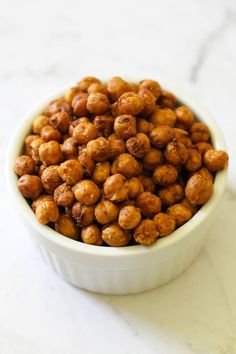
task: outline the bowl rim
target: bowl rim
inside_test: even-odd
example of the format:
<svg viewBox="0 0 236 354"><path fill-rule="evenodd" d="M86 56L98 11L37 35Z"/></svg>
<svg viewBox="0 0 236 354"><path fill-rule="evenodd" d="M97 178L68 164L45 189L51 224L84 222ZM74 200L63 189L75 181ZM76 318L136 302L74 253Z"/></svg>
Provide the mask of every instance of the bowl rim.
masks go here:
<svg viewBox="0 0 236 354"><path fill-rule="evenodd" d="M199 211L186 223L176 230L170 236L159 238L154 245L147 247L140 245L136 245L124 247L111 247L90 245L70 239L62 235L59 236L57 232L46 225L43 225L38 222L34 213L25 199L17 188L17 177L13 168L15 160L22 149L23 142L26 135L30 132L33 120L37 115L41 114L44 107L49 101L63 96L68 88L68 86L47 96L32 108L22 119L16 128L9 143L6 157L5 170L5 174L8 190L14 200L14 204L16 208L21 214L26 222L46 240L60 247L71 251L88 255L112 257L117 256L121 257L132 256L156 252L171 246L189 236L192 230L205 221L205 220L211 213L216 206L225 189L227 178L227 168L217 173L215 178L213 194L207 203L201 207ZM227 151L223 135L218 125L205 108L200 105L192 98L182 91L176 88L169 88L169 84L167 89L173 93L181 103L187 105L194 113L199 120L207 124L210 130L211 138L213 145L216 149L221 149ZM102 79L103 83L108 80ZM132 80L137 82L139 80Z"/></svg>

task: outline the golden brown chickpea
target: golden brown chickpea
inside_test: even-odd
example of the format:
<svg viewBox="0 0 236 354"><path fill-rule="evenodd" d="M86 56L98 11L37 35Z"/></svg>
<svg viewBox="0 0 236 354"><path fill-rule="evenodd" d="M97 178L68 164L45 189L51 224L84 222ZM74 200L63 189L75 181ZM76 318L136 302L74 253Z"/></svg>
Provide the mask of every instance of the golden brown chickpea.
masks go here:
<svg viewBox="0 0 236 354"><path fill-rule="evenodd" d="M127 150L128 150L130 154L137 158L141 158L145 156L148 152L150 148L150 142L148 136L142 133L136 133L138 134L134 137L129 138L126 143Z"/></svg>
<svg viewBox="0 0 236 354"><path fill-rule="evenodd" d="M39 138L33 140L30 145L31 153L31 155L36 164L38 164L40 162L39 149L42 144L44 144L44 140L39 137Z"/></svg>
<svg viewBox="0 0 236 354"><path fill-rule="evenodd" d="M174 183L166 187L160 188L158 192L158 195L160 198L164 207L166 206L170 206L179 202L184 196L184 192L183 188L180 184L176 183Z"/></svg>
<svg viewBox="0 0 236 354"><path fill-rule="evenodd" d="M109 143L109 142L106 138L102 137L99 137L99 138L92 140L87 143L86 151L91 158L98 162L104 161L108 159L110 154Z"/></svg>
<svg viewBox="0 0 236 354"><path fill-rule="evenodd" d="M173 128L169 127L171 126L167 126L161 125L163 126L159 126L153 129L150 134L150 140L152 145L157 148L162 148L166 146L173 138Z"/></svg>
<svg viewBox="0 0 236 354"><path fill-rule="evenodd" d="M109 135L108 139L110 148L110 158L113 159L115 158L126 151L126 146L125 142L114 133L110 135Z"/></svg>
<svg viewBox="0 0 236 354"><path fill-rule="evenodd" d="M55 114L59 112L64 111L68 113L71 113L71 107L69 103L66 100L62 99L56 99L52 101L47 105L47 106L44 111L44 115L50 117Z"/></svg>
<svg viewBox="0 0 236 354"><path fill-rule="evenodd" d="M190 203L194 205L200 205L204 204L208 201L212 194L213 190L213 184L211 180L207 178L205 178L201 175L200 174L196 174L189 178L187 182L185 189L185 194Z"/></svg>
<svg viewBox="0 0 236 354"><path fill-rule="evenodd" d="M190 128L190 136L192 140L194 143L203 142L203 141L206 142L209 140L210 134L208 127L203 123L199 122L195 122L197 123L193 123Z"/></svg>
<svg viewBox="0 0 236 354"><path fill-rule="evenodd" d="M163 89L162 94L163 95L159 98L158 103L159 104L164 108L169 108L174 109L177 103L177 99L176 98L171 92L165 91Z"/></svg>
<svg viewBox="0 0 236 354"><path fill-rule="evenodd" d="M25 138L24 143L24 151L25 155L30 156L31 158L32 152L31 143L35 140L41 137L37 136L39 135L35 135L31 134L33 135L29 135Z"/></svg>
<svg viewBox="0 0 236 354"><path fill-rule="evenodd" d="M82 117L87 115L88 113L87 107L88 95L85 93L81 92L74 96L74 97L71 104L73 109L73 113L78 117Z"/></svg>
<svg viewBox="0 0 236 354"><path fill-rule="evenodd" d="M50 123L53 128L58 129L61 133L65 133L68 131L70 123L72 122L71 115L66 112L59 112L54 115L50 117Z"/></svg>
<svg viewBox="0 0 236 354"><path fill-rule="evenodd" d="M164 165L159 166L154 170L153 175L153 179L154 183L161 186L165 186L169 185L173 183L177 180L178 174L178 170L173 166L169 164L166 164Z"/></svg>
<svg viewBox="0 0 236 354"><path fill-rule="evenodd" d="M91 94L97 93L101 93L106 95L106 96L108 95L108 91L105 84L99 83L92 83L88 88L87 92L88 92L89 96Z"/></svg>
<svg viewBox="0 0 236 354"><path fill-rule="evenodd" d="M204 155L205 152L211 149L213 149L213 147L210 143L206 142L197 142L199 143L195 144L195 146L202 156L203 155Z"/></svg>
<svg viewBox="0 0 236 354"><path fill-rule="evenodd" d="M131 92L126 92L120 96L117 102L117 107L121 114L123 114L138 115L144 108L144 103L141 97L136 94L137 93Z"/></svg>
<svg viewBox="0 0 236 354"><path fill-rule="evenodd" d="M137 119L137 131L140 133L149 134L153 128L152 123L151 123L145 119Z"/></svg>
<svg viewBox="0 0 236 354"><path fill-rule="evenodd" d="M148 89L144 88L138 92L138 96L143 100L144 106L142 111L141 114L144 117L148 117L155 112L156 106L156 99L155 97Z"/></svg>
<svg viewBox="0 0 236 354"><path fill-rule="evenodd" d="M121 113L118 108L118 102L113 102L115 103L111 104L110 108L110 112L113 118L115 118L121 115Z"/></svg>
<svg viewBox="0 0 236 354"><path fill-rule="evenodd" d="M126 199L128 199L129 193L129 189L128 184L125 177L123 175L119 174L115 174L113 175L108 177L104 184L103 188L104 190L104 194L105 198L111 201L118 202L120 202Z"/></svg>
<svg viewBox="0 0 236 354"><path fill-rule="evenodd" d="M192 217L198 210L198 206L196 205L192 205L186 197L185 198L181 200L180 204L184 206L190 210L192 214Z"/></svg>
<svg viewBox="0 0 236 354"><path fill-rule="evenodd" d="M147 192L154 193L155 189L155 185L153 181L152 182L152 178L141 175L139 176L138 177L142 184L145 192Z"/></svg>
<svg viewBox="0 0 236 354"><path fill-rule="evenodd" d="M37 116L33 122L32 129L35 134L39 134L41 133L41 129L45 126L49 124L49 119L48 117L43 115L39 115L38 118Z"/></svg>
<svg viewBox="0 0 236 354"><path fill-rule="evenodd" d="M139 89L139 85L135 83L131 82L129 82L130 91L135 92L133 93L138 93Z"/></svg>
<svg viewBox="0 0 236 354"><path fill-rule="evenodd" d="M162 164L163 156L162 152L159 150L154 148L150 148L150 149L144 157L142 161L143 163L143 168L148 171L153 171L157 166Z"/></svg>
<svg viewBox="0 0 236 354"><path fill-rule="evenodd" d="M129 198L134 199L136 199L140 194L144 192L143 184L142 183L138 177L133 177L128 180L129 196Z"/></svg>
<svg viewBox="0 0 236 354"><path fill-rule="evenodd" d="M125 200L117 204L119 208L120 209L121 209L127 206L136 206L136 201L131 199L126 199L128 200Z"/></svg>
<svg viewBox="0 0 236 354"><path fill-rule="evenodd" d="M167 161L168 162L173 165L177 166L177 165L186 163L186 162L188 158L188 151L186 147L181 143L176 140L173 141L167 144L166 149L165 147L164 155Z"/></svg>
<svg viewBox="0 0 236 354"><path fill-rule="evenodd" d="M153 80L142 80L140 84L140 90L146 88L144 89L148 89L154 96L157 99L161 96L162 92L161 88L158 82L157 82Z"/></svg>
<svg viewBox="0 0 236 354"><path fill-rule="evenodd" d="M18 188L25 198L28 198L33 200L37 198L41 193L43 189L43 186L41 181L39 177L33 175L25 174L18 179Z"/></svg>
<svg viewBox="0 0 236 354"><path fill-rule="evenodd" d="M95 126L90 122L81 122L75 127L74 128L73 133L73 137L75 138L79 145L87 144L90 141L96 138L97 136L97 130Z"/></svg>
<svg viewBox="0 0 236 354"><path fill-rule="evenodd" d="M168 108L157 108L156 110L151 117L151 121L155 126L158 125L167 125L171 127L174 127L176 120L176 115L174 111L172 109Z"/></svg>
<svg viewBox="0 0 236 354"><path fill-rule="evenodd" d="M153 216L161 211L161 202L160 198L153 194L149 192L142 192L137 199L137 207L141 209L142 214L149 217L153 217Z"/></svg>
<svg viewBox="0 0 236 354"><path fill-rule="evenodd" d="M146 220L142 220L139 225L135 228L134 233L134 238L137 243L147 246L149 246L153 245L156 241L159 235L159 233L157 229L153 220L145 219Z"/></svg>
<svg viewBox="0 0 236 354"><path fill-rule="evenodd" d="M117 221L119 213L119 209L115 204L108 200L103 200L95 206L95 217L98 222L103 225L104 225Z"/></svg>
<svg viewBox="0 0 236 354"><path fill-rule="evenodd" d="M141 216L140 209L136 208L136 207L131 205L127 205L120 210L118 221L119 224L123 229L128 230L135 228L140 222L141 220Z"/></svg>
<svg viewBox="0 0 236 354"><path fill-rule="evenodd" d="M71 159L72 160L67 160L60 164L60 165L58 169L59 174L63 181L67 183L69 185L74 185L83 178L83 168L79 161Z"/></svg>
<svg viewBox="0 0 236 354"><path fill-rule="evenodd" d="M97 92L97 93L90 94L88 97L87 104L87 110L91 113L95 115L99 115L103 114L109 109L110 105L108 98L105 94Z"/></svg>
<svg viewBox="0 0 236 354"><path fill-rule="evenodd" d="M92 245L96 245L98 246L102 245L103 241L101 233L101 231L97 225L93 224L82 228L81 237L84 243Z"/></svg>
<svg viewBox="0 0 236 354"><path fill-rule="evenodd" d="M117 223L113 223L106 227L102 230L102 237L105 243L106 243L110 246L114 247L118 247L127 245L129 242L131 237L130 233L125 230L122 229Z"/></svg>
<svg viewBox="0 0 236 354"><path fill-rule="evenodd" d="M81 93L81 89L78 87L73 87L69 89L68 90L65 94L65 100L70 104L72 103L73 99L77 94Z"/></svg>
<svg viewBox="0 0 236 354"><path fill-rule="evenodd" d="M228 161L228 155L225 151L212 149L208 149L204 154L203 161L205 165L209 170L213 172L222 170L225 168L226 168Z"/></svg>
<svg viewBox="0 0 236 354"><path fill-rule="evenodd" d="M192 172L196 171L201 167L202 163L202 159L201 155L198 150L192 147L189 147L188 150L188 156L187 160L184 165L185 169L190 172Z"/></svg>
<svg viewBox="0 0 236 354"><path fill-rule="evenodd" d="M212 183L214 179L213 175L207 168L203 167L197 171L193 173L193 175L197 175L197 174L202 176L203 177L207 179L211 179L210 180Z"/></svg>
<svg viewBox="0 0 236 354"><path fill-rule="evenodd" d="M97 116L96 116L93 123L94 123L94 125L100 134L106 137L108 137L112 132L113 131L114 119L112 116L108 115L99 115Z"/></svg>
<svg viewBox="0 0 236 354"><path fill-rule="evenodd" d="M101 82L100 80L94 77L88 76L89 77L84 77L83 79L78 82L78 87L81 91L86 92L87 92L88 89L90 85L94 84L95 83L100 84Z"/></svg>
<svg viewBox="0 0 236 354"><path fill-rule="evenodd" d="M46 165L42 164L38 167L38 171L37 172L39 173L37 173L40 178L41 178L43 171L48 167Z"/></svg>
<svg viewBox="0 0 236 354"><path fill-rule="evenodd" d="M60 185L61 185L63 181L62 180L59 174L58 170L58 166L50 166L46 168L45 168L43 172L42 171L41 179L44 187L48 194L53 194L54 190Z"/></svg>
<svg viewBox="0 0 236 354"><path fill-rule="evenodd" d="M63 183L54 190L54 199L57 205L60 206L64 207L68 207L72 205L74 201L74 194L71 188L71 186L69 186L65 183Z"/></svg>
<svg viewBox="0 0 236 354"><path fill-rule="evenodd" d="M54 202L55 204L55 202L52 195L45 194L41 194L43 195L40 195L37 199L33 200L33 202L31 206L33 211L35 212L37 207L43 202L48 201Z"/></svg>
<svg viewBox="0 0 236 354"><path fill-rule="evenodd" d="M136 135L137 134L136 125L136 119L134 116L130 115L126 114L128 115L121 115L115 118L114 126L114 130L117 136L125 140L129 139L131 137Z"/></svg>
<svg viewBox="0 0 236 354"><path fill-rule="evenodd" d="M192 142L189 136L189 134L186 130L178 128L173 128L174 136L175 139L181 143L188 147L192 145Z"/></svg>
<svg viewBox="0 0 236 354"><path fill-rule="evenodd" d="M55 224L55 230L59 233L71 239L76 240L78 239L79 234L79 230L76 225L67 214L61 214Z"/></svg>
<svg viewBox="0 0 236 354"><path fill-rule="evenodd" d="M103 161L105 162L101 162L97 164L96 165L94 171L91 178L97 185L102 185L110 175L110 169L111 171L110 163L107 161Z"/></svg>
<svg viewBox="0 0 236 354"><path fill-rule="evenodd" d="M131 155L127 153L123 153L119 155L114 162L116 167L117 172L128 178L130 178L138 175L141 173L140 168L140 166L137 160Z"/></svg>
<svg viewBox="0 0 236 354"><path fill-rule="evenodd" d="M35 210L36 217L41 224L47 224L50 222L54 222L58 220L59 216L59 210L54 200L48 198L51 197L52 199L52 196L45 196L45 195L40 197L35 201L36 203L33 209Z"/></svg>
<svg viewBox="0 0 236 354"><path fill-rule="evenodd" d="M175 219L176 223L177 228L185 223L190 219L191 219L192 215L191 211L183 205L181 204L174 204L176 205L170 206L167 210L167 214Z"/></svg>
<svg viewBox="0 0 236 354"><path fill-rule="evenodd" d="M83 205L80 203L76 202L72 207L71 214L74 219L78 225L78 226L82 227L87 226L93 223L95 217L94 212L94 207L93 205L89 206Z"/></svg>
<svg viewBox="0 0 236 354"><path fill-rule="evenodd" d="M95 168L95 163L91 157L84 151L78 156L79 163L80 162L83 167L84 171L87 176L91 176Z"/></svg>
<svg viewBox="0 0 236 354"><path fill-rule="evenodd" d="M179 106L175 111L177 119L177 122L182 125L185 129L188 129L193 123L194 117L193 113L188 107L184 106Z"/></svg>
<svg viewBox="0 0 236 354"><path fill-rule="evenodd" d="M30 174L28 175L34 174L35 170L35 164L34 160L30 157L26 155L20 155L16 160L14 168L15 173L19 176L23 176L25 174Z"/></svg>
<svg viewBox="0 0 236 354"><path fill-rule="evenodd" d="M45 141L43 142L48 142L54 140L60 142L62 139L61 133L56 129L54 128L50 125L45 125L41 130L41 138Z"/></svg>
<svg viewBox="0 0 236 354"><path fill-rule="evenodd" d="M68 129L69 136L73 136L73 132L75 127L79 124L81 123L90 122L89 118L85 117L81 117L79 118L78 118L74 120L70 123L69 130Z"/></svg>
<svg viewBox="0 0 236 354"><path fill-rule="evenodd" d="M73 191L75 195L76 200L82 204L87 205L91 205L95 203L96 203L100 196L100 191L98 187L95 183L90 180L81 180L83 181L79 181L76 185L73 186Z"/></svg>
<svg viewBox="0 0 236 354"><path fill-rule="evenodd" d="M61 149L65 157L68 159L79 156L78 155L78 144L74 137L70 137L66 139L61 146Z"/></svg>
<svg viewBox="0 0 236 354"><path fill-rule="evenodd" d="M118 77L113 77L112 79L108 81L107 86L107 88L109 95L111 98L113 102L118 100L121 95L126 92L130 91L130 87L128 83L123 80L122 78Z"/></svg>
<svg viewBox="0 0 236 354"><path fill-rule="evenodd" d="M175 219L171 216L165 213L161 212L161 213L156 214L153 219L154 223L156 227L159 232L159 236L162 237L168 236L170 234L175 230L176 223Z"/></svg>
<svg viewBox="0 0 236 354"><path fill-rule="evenodd" d="M54 165L58 164L62 161L63 157L63 155L61 151L60 144L56 141L49 141L51 142L44 143L40 145L39 150L39 155L41 162L47 165Z"/></svg>

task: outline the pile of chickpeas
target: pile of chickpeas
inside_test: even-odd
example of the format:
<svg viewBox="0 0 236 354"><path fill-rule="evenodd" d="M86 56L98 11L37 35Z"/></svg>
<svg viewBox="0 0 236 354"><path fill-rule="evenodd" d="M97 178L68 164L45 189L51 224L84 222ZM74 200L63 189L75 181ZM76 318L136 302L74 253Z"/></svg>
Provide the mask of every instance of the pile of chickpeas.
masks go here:
<svg viewBox="0 0 236 354"><path fill-rule="evenodd" d="M139 84L128 82L119 77L113 77L106 84L93 77L84 77L76 86L69 89L63 97L54 100L47 105L41 115L36 117L32 126L32 133L25 138L24 147L24 155L19 156L15 163L15 172L19 176L18 187L24 197L28 199L39 222L48 225L64 236L92 245L122 246L140 244L147 246L152 245L160 237L165 237L189 220L212 195L213 189L214 174L226 167L228 159L227 152L215 150L210 141L210 133L208 128L203 122L195 121L193 112L187 107L178 102L175 96L161 88L158 82L151 80L143 80Z"/></svg>

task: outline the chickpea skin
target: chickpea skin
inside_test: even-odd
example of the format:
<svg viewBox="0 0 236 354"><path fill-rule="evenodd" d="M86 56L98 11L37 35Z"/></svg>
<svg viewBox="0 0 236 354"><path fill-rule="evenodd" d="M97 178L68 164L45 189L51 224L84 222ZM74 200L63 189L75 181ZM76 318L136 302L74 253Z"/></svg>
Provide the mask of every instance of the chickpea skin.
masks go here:
<svg viewBox="0 0 236 354"><path fill-rule="evenodd" d="M225 168L226 168L228 161L228 155L225 151L212 149L208 149L204 154L203 160L206 167L212 172L223 170Z"/></svg>
<svg viewBox="0 0 236 354"><path fill-rule="evenodd" d="M198 150L192 147L189 147L188 150L188 156L187 160L184 165L185 169L190 172L192 172L196 171L201 167L202 163L202 159L201 155Z"/></svg>
<svg viewBox="0 0 236 354"><path fill-rule="evenodd" d="M199 142L195 144L195 148L199 151L201 155L204 155L205 152L211 149L213 149L213 147L210 143L206 142Z"/></svg>
<svg viewBox="0 0 236 354"><path fill-rule="evenodd" d="M168 163L169 163L175 166L186 163L186 162L188 158L188 151L186 147L181 143L176 140L173 141L167 144L166 149L165 147L164 155Z"/></svg>
<svg viewBox="0 0 236 354"><path fill-rule="evenodd" d="M184 106L180 106L175 110L177 121L177 122L183 126L185 128L183 129L187 129L192 125L194 118L193 113L188 107Z"/></svg>
<svg viewBox="0 0 236 354"><path fill-rule="evenodd" d="M97 93L101 93L106 95L107 97L108 93L107 88L105 84L99 83L93 83L88 87L87 91L89 95L92 94Z"/></svg>
<svg viewBox="0 0 236 354"><path fill-rule="evenodd" d="M107 88L109 95L111 98L113 102L118 100L120 96L126 92L130 91L130 87L128 83L123 80L122 78L118 77L113 77L112 79L108 81L107 86Z"/></svg>
<svg viewBox="0 0 236 354"><path fill-rule="evenodd" d="M174 111L169 108L157 108L156 110L151 117L151 122L155 125L167 125L171 127L174 127L176 120L176 115Z"/></svg>
<svg viewBox="0 0 236 354"><path fill-rule="evenodd" d="M153 127L152 123L151 123L145 119L137 119L137 129L138 133L143 133L148 135L150 133L153 128Z"/></svg>
<svg viewBox="0 0 236 354"><path fill-rule="evenodd" d="M42 173L41 178L43 185L48 194L53 194L54 190L60 185L61 185L63 181L62 180L59 174L58 167L58 166L53 165L55 166L52 166L46 167Z"/></svg>
<svg viewBox="0 0 236 354"><path fill-rule="evenodd" d="M66 139L61 146L61 148L62 152L67 159L69 159L73 157L77 157L78 155L78 144L76 140L72 137L70 137Z"/></svg>
<svg viewBox="0 0 236 354"><path fill-rule="evenodd" d="M175 219L171 216L165 213L161 212L161 213L156 214L153 219L154 223L156 227L159 232L159 236L162 237L168 236L170 234L175 230L176 223Z"/></svg>
<svg viewBox="0 0 236 354"><path fill-rule="evenodd" d="M94 212L94 206L92 205L89 206L83 205L81 203L75 202L72 207L71 214L73 218L80 227L88 226L94 222L95 215Z"/></svg>
<svg viewBox="0 0 236 354"><path fill-rule="evenodd" d="M73 109L73 113L78 117L82 117L87 115L88 113L87 107L88 95L85 93L81 92L74 96L74 97L71 104Z"/></svg>
<svg viewBox="0 0 236 354"><path fill-rule="evenodd" d="M62 139L61 133L56 129L54 128L50 125L45 125L41 130L41 138L45 141L43 142L48 142L54 140L60 142Z"/></svg>
<svg viewBox="0 0 236 354"><path fill-rule="evenodd" d="M15 173L19 176L23 176L24 174L28 174L30 175L35 173L35 168L36 166L34 161L31 157L24 155L22 155L18 157L15 163L14 169Z"/></svg>
<svg viewBox="0 0 236 354"><path fill-rule="evenodd" d="M209 179L212 183L214 179L213 175L207 168L203 167L197 171L192 174L195 175L200 175L206 179Z"/></svg>
<svg viewBox="0 0 236 354"><path fill-rule="evenodd" d="M134 238L137 243L147 246L149 246L153 245L156 241L159 235L159 233L157 229L153 220L145 219L146 220L142 220L139 225L135 228L134 233Z"/></svg>
<svg viewBox="0 0 236 354"><path fill-rule="evenodd" d="M71 186L69 186L65 183L63 183L54 190L54 195L53 193L54 199L55 201L58 206L67 207L71 206L73 204L74 200L74 194L71 188Z"/></svg>
<svg viewBox="0 0 236 354"><path fill-rule="evenodd" d="M68 131L70 123L72 122L71 115L66 112L59 112L54 115L50 117L50 123L53 128L58 129L61 133L65 133Z"/></svg>
<svg viewBox="0 0 236 354"><path fill-rule="evenodd" d="M43 115L39 115L38 118L37 116L33 122L32 129L35 134L39 134L41 133L41 129L45 126L49 124L49 119L48 117Z"/></svg>
<svg viewBox="0 0 236 354"><path fill-rule="evenodd" d="M76 200L81 203L85 205L91 205L95 203L96 203L100 196L100 191L98 187L95 183L90 180L81 180L83 181L79 181L76 185L73 186L73 189L72 189L75 195Z"/></svg>
<svg viewBox="0 0 236 354"><path fill-rule="evenodd" d="M173 128L169 127L171 126L167 126L161 125L163 126L158 126L151 131L150 136L150 140L152 145L157 148L162 148L166 146L173 138Z"/></svg>
<svg viewBox="0 0 236 354"><path fill-rule="evenodd" d="M115 204L108 200L103 200L95 206L95 217L98 222L103 225L109 224L114 222L117 221L119 213L119 209Z"/></svg>
<svg viewBox="0 0 236 354"><path fill-rule="evenodd" d="M190 128L190 136L193 142L195 143L202 142L206 142L209 140L210 134L208 127L203 123L199 122L195 122L197 123L193 123Z"/></svg>
<svg viewBox="0 0 236 354"><path fill-rule="evenodd" d="M90 76L86 77L83 78L83 79L78 82L78 87L81 91L86 92L87 92L89 87L91 86L89 85L96 84L100 84L101 82L100 80L94 77Z"/></svg>
<svg viewBox="0 0 236 354"><path fill-rule="evenodd" d="M59 112L64 111L68 113L71 113L71 107L69 103L66 100L62 99L56 99L52 101L47 105L47 106L44 111L44 115L50 117L55 114Z"/></svg>
<svg viewBox="0 0 236 354"><path fill-rule="evenodd" d="M18 188L25 198L28 198L33 200L37 198L41 193L43 189L43 186L41 181L39 177L33 175L25 174L18 179Z"/></svg>
<svg viewBox="0 0 236 354"><path fill-rule="evenodd" d="M131 155L132 155L137 158L141 158L145 156L148 152L150 148L150 142L148 136L142 133L136 133L138 134L134 137L129 138L126 143L127 149Z"/></svg>
<svg viewBox="0 0 236 354"><path fill-rule="evenodd" d="M60 163L62 161L63 157L60 145L57 141L49 141L51 142L44 143L40 145L39 150L39 155L40 159L44 164L49 165L56 165Z"/></svg>
<svg viewBox="0 0 236 354"><path fill-rule="evenodd" d="M109 225L102 230L102 237L105 243L106 243L110 246L114 247L118 247L127 245L129 243L131 236L127 231L122 229L117 223L114 223Z"/></svg>
<svg viewBox="0 0 236 354"><path fill-rule="evenodd" d="M137 207L140 208L141 211L143 215L149 217L153 217L153 216L161 211L161 199L155 195L149 192L142 192L137 199Z"/></svg>
<svg viewBox="0 0 236 354"><path fill-rule="evenodd" d="M125 152L126 152L126 145L124 141L115 134L113 132L108 138L110 150L110 158L113 159L115 158L121 154Z"/></svg>
<svg viewBox="0 0 236 354"><path fill-rule="evenodd" d="M135 228L140 222L141 220L141 214L139 209L131 205L130 205L123 207L120 211L118 221L119 224L123 229L128 230Z"/></svg>
<svg viewBox="0 0 236 354"><path fill-rule="evenodd" d="M128 180L129 196L130 199L136 199L140 194L144 192L143 184L142 183L138 177L133 177Z"/></svg>
<svg viewBox="0 0 236 354"><path fill-rule="evenodd" d="M186 146L187 147L191 146L192 144L192 142L190 138L189 134L186 130L178 128L173 128L174 136L175 139Z"/></svg>
<svg viewBox="0 0 236 354"><path fill-rule="evenodd" d="M110 175L110 169L111 171L110 163L107 161L103 161L105 162L101 162L97 164L96 165L94 171L91 178L97 185L102 185Z"/></svg>
<svg viewBox="0 0 236 354"><path fill-rule="evenodd" d="M127 153L123 153L118 156L114 162L116 165L117 172L123 175L128 178L130 178L139 175L141 171L140 170L140 166L137 160L131 155Z"/></svg>
<svg viewBox="0 0 236 354"><path fill-rule="evenodd" d="M142 117L148 117L154 113L156 108L156 99L154 95L147 89L146 88L142 88L138 93L138 95L142 100L144 104L143 110L141 112Z"/></svg>
<svg viewBox="0 0 236 354"><path fill-rule="evenodd" d="M79 145L87 144L90 141L96 138L98 133L96 127L90 122L81 122L75 127L74 128L73 132L73 136Z"/></svg>
<svg viewBox="0 0 236 354"><path fill-rule="evenodd" d="M81 164L83 167L84 171L87 176L91 176L95 168L95 164L94 160L85 152L83 152L79 155L78 159Z"/></svg>
<svg viewBox="0 0 236 354"><path fill-rule="evenodd" d="M198 210L198 206L196 205L191 204L187 198L185 196L185 198L181 200L180 204L184 206L190 210L192 214L192 217Z"/></svg>
<svg viewBox="0 0 236 354"><path fill-rule="evenodd" d="M103 241L100 229L99 228L97 225L93 224L94 225L91 225L83 227L81 234L81 237L84 243L92 245L96 245L98 246L102 245Z"/></svg>
<svg viewBox="0 0 236 354"><path fill-rule="evenodd" d="M28 156L32 157L32 152L31 143L35 140L41 137L37 136L39 135L35 135L31 134L33 135L29 135L25 138L24 143L24 154Z"/></svg>
<svg viewBox="0 0 236 354"><path fill-rule="evenodd" d="M44 198L39 197L35 202L37 202L34 207L35 212L37 220L42 224L47 224L50 222L55 222L58 220L59 216L59 210L54 200L48 198L51 197L52 199L52 196L41 196Z"/></svg>
<svg viewBox="0 0 236 354"><path fill-rule="evenodd" d="M159 103L161 107L165 108L169 108L174 109L177 104L177 100L175 96L170 92L163 90L162 89L162 94L158 101L158 105Z"/></svg>
<svg viewBox="0 0 236 354"><path fill-rule="evenodd" d="M83 168L79 161L71 159L72 160L67 160L60 164L58 171L60 176L64 182L69 185L74 185L83 178Z"/></svg>
<svg viewBox="0 0 236 354"><path fill-rule="evenodd" d="M136 135L137 134L136 125L136 119L134 116L125 114L127 115L121 115L115 118L114 125L114 130L117 136L125 140L129 139L131 137Z"/></svg>
<svg viewBox="0 0 236 354"><path fill-rule="evenodd" d="M31 155L31 156L37 165L38 163L39 165L40 160L39 151L40 146L43 144L44 144L44 140L39 137L38 138L33 140L30 145Z"/></svg>
<svg viewBox="0 0 236 354"><path fill-rule="evenodd" d="M91 158L98 162L104 161L108 159L110 154L109 147L109 142L106 138L102 137L99 137L99 138L92 140L87 143L86 151Z"/></svg>
<svg viewBox="0 0 236 354"><path fill-rule="evenodd" d="M137 93L130 92L126 92L120 96L117 102L117 107L121 114L139 115L138 114L142 111L144 107L144 103L141 97L136 94Z"/></svg>
<svg viewBox="0 0 236 354"><path fill-rule="evenodd" d="M141 175L139 176L138 177L142 184L145 192L147 192L154 193L155 189L155 185L152 179L152 178Z"/></svg>
<svg viewBox="0 0 236 354"><path fill-rule="evenodd" d="M180 184L176 183L174 183L169 185L166 187L160 188L158 192L158 196L160 197L162 204L164 207L173 205L179 202L184 196L184 192L183 188Z"/></svg>
<svg viewBox="0 0 236 354"><path fill-rule="evenodd" d="M196 174L189 178L186 185L185 190L185 194L190 203L194 205L200 205L204 204L208 201L212 194L213 190L213 184L211 180L207 179L202 176L198 174Z"/></svg>
<svg viewBox="0 0 236 354"><path fill-rule="evenodd" d="M81 89L78 87L74 87L70 88L65 94L65 97L64 97L66 101L70 104L72 103L73 99L77 94L81 93Z"/></svg>
<svg viewBox="0 0 236 354"><path fill-rule="evenodd" d="M105 137L108 137L112 132L113 131L114 119L112 116L108 115L99 115L97 116L96 116L93 123L99 133Z"/></svg>
<svg viewBox="0 0 236 354"><path fill-rule="evenodd" d="M102 93L97 92L97 93L90 94L88 97L87 104L87 110L91 113L95 115L99 115L103 114L109 109L110 105L109 101L106 95Z"/></svg>
<svg viewBox="0 0 236 354"><path fill-rule="evenodd" d="M182 225L188 221L190 218L191 220L192 215L191 211L183 205L181 204L176 204L172 206L170 206L167 210L167 214L173 218L174 218L176 222L176 226L178 227Z"/></svg>
<svg viewBox="0 0 236 354"><path fill-rule="evenodd" d="M142 161L143 163L143 168L148 171L153 171L157 166L162 164L163 156L162 152L159 150L154 148L150 148L146 155L144 157Z"/></svg>
<svg viewBox="0 0 236 354"><path fill-rule="evenodd" d="M166 186L173 183L177 180L178 174L178 170L173 166L169 164L167 164L159 166L154 170L153 175L153 180L155 184L162 186Z"/></svg>
<svg viewBox="0 0 236 354"><path fill-rule="evenodd" d="M162 92L159 83L153 80L142 80L140 84L140 90L146 88L144 89L148 89L154 96L157 99L161 96Z"/></svg>
<svg viewBox="0 0 236 354"><path fill-rule="evenodd" d="M126 199L128 199L129 193L129 189L127 181L126 183L126 179L123 175L119 174L115 174L113 175L108 177L103 186L105 198L111 201L116 202L120 202Z"/></svg>
<svg viewBox="0 0 236 354"><path fill-rule="evenodd" d="M76 240L78 240L77 239L79 235L79 231L76 225L67 214L61 214L55 224L55 230L59 233L71 239Z"/></svg>

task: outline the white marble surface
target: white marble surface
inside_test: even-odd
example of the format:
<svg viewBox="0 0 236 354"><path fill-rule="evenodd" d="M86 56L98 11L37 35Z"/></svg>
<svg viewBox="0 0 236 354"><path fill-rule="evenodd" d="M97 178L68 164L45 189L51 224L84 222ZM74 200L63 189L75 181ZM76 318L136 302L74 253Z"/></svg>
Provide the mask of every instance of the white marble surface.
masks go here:
<svg viewBox="0 0 236 354"><path fill-rule="evenodd" d="M166 286L144 294L120 297L91 294L68 285L42 263L14 210L6 190L3 172L0 176L0 354L64 354L87 353L102 354L110 352L114 354L156 353L167 354L231 354L236 353L236 284L235 280L236 262L236 145L235 141L236 23L236 1L226 0L134 1L64 1L0 0L0 149L1 168L3 166L7 143L12 131L22 116L36 101L59 87L74 82L79 78L88 74L101 76L122 75L157 78L178 86L200 100L219 123L227 140L230 157L230 166L228 187L203 252L193 265L181 276Z"/></svg>

